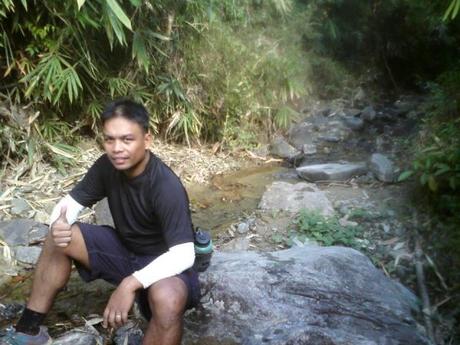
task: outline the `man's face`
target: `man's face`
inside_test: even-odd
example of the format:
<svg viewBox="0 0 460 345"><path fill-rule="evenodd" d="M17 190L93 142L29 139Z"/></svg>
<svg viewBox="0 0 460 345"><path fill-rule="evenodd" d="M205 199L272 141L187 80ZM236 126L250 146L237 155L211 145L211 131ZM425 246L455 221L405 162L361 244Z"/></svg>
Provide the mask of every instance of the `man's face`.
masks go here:
<svg viewBox="0 0 460 345"><path fill-rule="evenodd" d="M115 168L124 172L127 176L132 177L136 176L143 172L148 161L148 155L146 155L146 149L150 146L151 137L150 133L145 133L139 124L123 117L115 117L105 121L103 128L103 137L104 141L103 145L109 159Z"/></svg>

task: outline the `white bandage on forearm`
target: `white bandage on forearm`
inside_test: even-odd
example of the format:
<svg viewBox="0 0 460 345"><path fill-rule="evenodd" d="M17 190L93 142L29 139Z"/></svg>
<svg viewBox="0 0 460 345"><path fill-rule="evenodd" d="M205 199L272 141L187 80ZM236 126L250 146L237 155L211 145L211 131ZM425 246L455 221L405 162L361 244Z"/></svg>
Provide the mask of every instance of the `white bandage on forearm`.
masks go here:
<svg viewBox="0 0 460 345"><path fill-rule="evenodd" d="M142 284L144 288L147 288L154 283L162 279L174 276L184 271L193 265L195 259L194 242L188 242L177 245L170 248L169 251L161 255L152 261L152 262L142 269L133 273L133 276Z"/></svg>
<svg viewBox="0 0 460 345"><path fill-rule="evenodd" d="M79 214L84 208L84 206L80 204L74 199L69 195L67 195L59 201L54 208L50 216L49 225L53 224L56 219L60 216L62 206L66 206L67 208L66 213L66 217L69 224L73 224L77 219Z"/></svg>

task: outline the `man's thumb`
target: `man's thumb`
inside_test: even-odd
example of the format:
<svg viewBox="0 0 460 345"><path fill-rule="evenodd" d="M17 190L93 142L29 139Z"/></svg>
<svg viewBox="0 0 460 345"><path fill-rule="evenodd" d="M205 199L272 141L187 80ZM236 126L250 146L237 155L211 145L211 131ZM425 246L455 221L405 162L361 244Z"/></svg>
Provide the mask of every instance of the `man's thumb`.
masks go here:
<svg viewBox="0 0 460 345"><path fill-rule="evenodd" d="M59 220L63 222L68 223L66 215L67 210L67 206L65 205L64 204L61 208L59 218Z"/></svg>

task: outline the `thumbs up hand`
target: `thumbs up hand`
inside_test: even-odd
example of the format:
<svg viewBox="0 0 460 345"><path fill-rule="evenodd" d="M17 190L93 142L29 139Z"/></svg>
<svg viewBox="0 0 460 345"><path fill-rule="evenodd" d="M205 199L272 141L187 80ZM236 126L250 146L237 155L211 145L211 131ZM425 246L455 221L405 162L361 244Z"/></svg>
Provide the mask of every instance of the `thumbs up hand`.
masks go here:
<svg viewBox="0 0 460 345"><path fill-rule="evenodd" d="M67 247L71 240L72 233L71 226L68 222L66 216L67 207L62 205L59 217L56 220L51 226L51 231L52 237L56 246L63 247Z"/></svg>

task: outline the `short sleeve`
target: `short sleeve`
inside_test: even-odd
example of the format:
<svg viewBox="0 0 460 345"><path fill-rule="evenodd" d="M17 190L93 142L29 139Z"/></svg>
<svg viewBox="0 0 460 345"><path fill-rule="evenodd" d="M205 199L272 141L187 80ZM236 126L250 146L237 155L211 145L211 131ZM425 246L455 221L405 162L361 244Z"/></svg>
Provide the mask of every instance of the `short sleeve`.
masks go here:
<svg viewBox="0 0 460 345"><path fill-rule="evenodd" d="M104 154L91 166L84 177L72 190L69 194L74 199L83 206L90 207L102 199L107 195L105 184L107 181L107 173L111 168L110 164L111 164L106 155Z"/></svg>
<svg viewBox="0 0 460 345"><path fill-rule="evenodd" d="M155 212L161 225L164 239L168 248L180 244L193 241L193 232L187 194L181 183L177 177L170 176L167 183L162 185L162 197L156 200Z"/></svg>

